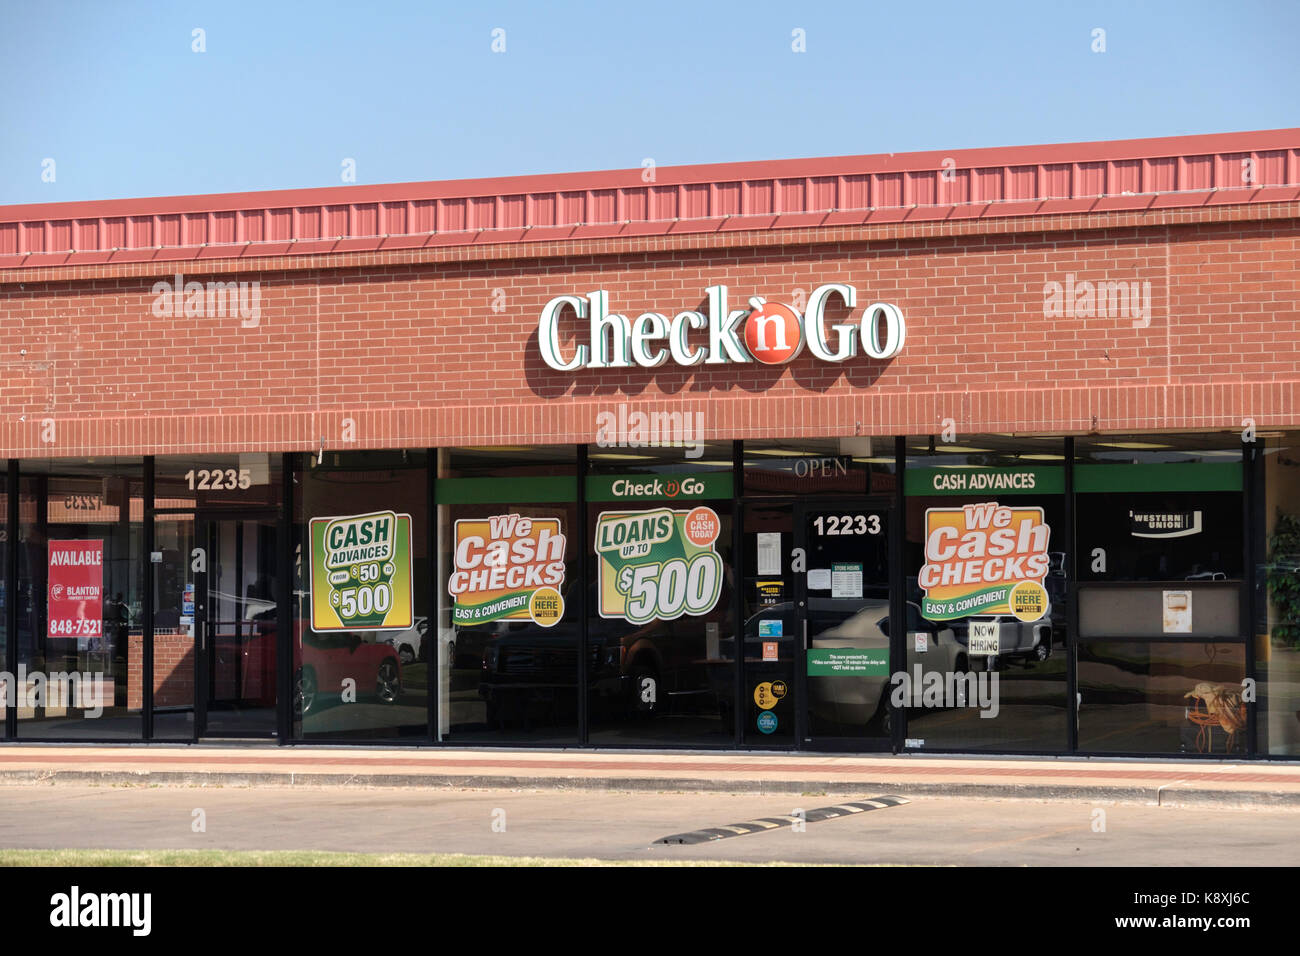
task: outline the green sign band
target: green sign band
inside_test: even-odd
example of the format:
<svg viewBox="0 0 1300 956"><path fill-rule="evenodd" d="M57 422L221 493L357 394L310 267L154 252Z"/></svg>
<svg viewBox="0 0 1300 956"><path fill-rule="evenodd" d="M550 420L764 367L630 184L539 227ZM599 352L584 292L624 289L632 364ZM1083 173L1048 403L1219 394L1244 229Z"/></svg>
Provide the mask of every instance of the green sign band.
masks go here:
<svg viewBox="0 0 1300 956"><path fill-rule="evenodd" d="M439 478L436 484L438 504L505 504L551 502L574 502L577 497L577 481L575 477L558 477L548 476L519 478Z"/></svg>
<svg viewBox="0 0 1300 956"><path fill-rule="evenodd" d="M1075 466L1075 487L1078 492L1141 492L1216 491L1239 492L1243 490L1243 470L1240 462L1178 462L1174 463L1149 463L1079 464Z"/></svg>
<svg viewBox="0 0 1300 956"><path fill-rule="evenodd" d="M1075 466L1075 489L1079 492L1118 492L1241 491L1244 482L1241 462L1115 463L1110 464L1082 463ZM1064 492L1064 468L1060 466L1044 467L942 467L908 468L905 473L905 493L910 496L943 496L1041 494L1058 494Z"/></svg>
<svg viewBox="0 0 1300 956"><path fill-rule="evenodd" d="M589 476L586 481L587 500L594 502L650 500L663 500L667 502L732 498L734 485L730 471L694 474L637 474Z"/></svg>

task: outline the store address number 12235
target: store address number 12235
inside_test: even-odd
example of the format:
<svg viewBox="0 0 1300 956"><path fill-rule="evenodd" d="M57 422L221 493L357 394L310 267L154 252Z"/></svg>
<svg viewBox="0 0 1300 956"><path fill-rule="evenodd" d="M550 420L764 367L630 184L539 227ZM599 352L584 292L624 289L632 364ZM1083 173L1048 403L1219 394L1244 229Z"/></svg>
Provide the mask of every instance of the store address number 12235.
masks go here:
<svg viewBox="0 0 1300 956"><path fill-rule="evenodd" d="M216 469L190 469L185 476L189 490L247 490L252 483L249 469Z"/></svg>

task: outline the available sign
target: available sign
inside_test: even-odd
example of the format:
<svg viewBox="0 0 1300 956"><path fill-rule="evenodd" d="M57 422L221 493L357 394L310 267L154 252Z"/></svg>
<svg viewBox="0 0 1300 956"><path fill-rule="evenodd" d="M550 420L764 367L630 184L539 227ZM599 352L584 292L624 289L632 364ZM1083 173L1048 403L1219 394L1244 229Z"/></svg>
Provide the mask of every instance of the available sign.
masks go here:
<svg viewBox="0 0 1300 956"><path fill-rule="evenodd" d="M718 515L710 508L701 505L685 512L664 508L641 511L613 511L600 513L595 530L595 549L599 559L599 615L604 618L621 619L640 624L655 620L675 620L683 615L704 616L716 606L722 588L722 560L714 548L722 526Z"/></svg>
<svg viewBox="0 0 1300 956"><path fill-rule="evenodd" d="M887 648L816 648L807 650L807 676L888 676L890 672L889 665L889 652Z"/></svg>
<svg viewBox="0 0 1300 956"><path fill-rule="evenodd" d="M1048 605L1044 580L1051 566L1048 550L1050 530L1041 507L1007 507L993 501L954 508L931 508L926 511L925 563L918 577L919 586L926 592L922 605L922 615L929 620L949 620L977 614L986 615L1013 614L1023 621L1035 621L1047 613Z"/></svg>
<svg viewBox="0 0 1300 956"><path fill-rule="evenodd" d="M839 363L856 357L860 345L868 357L879 360L894 358L902 350L907 329L901 312L896 305L878 302L868 305L858 321L831 325L829 338L824 319L825 307L832 296L839 296L850 310L856 308L857 288L838 282L818 286L809 296L803 317L794 307L752 296L749 309L729 309L728 287L719 284L706 288L708 312L682 311L669 320L666 314L646 311L633 320L624 315L609 312L609 293L601 289L583 296L559 295L546 303L539 318L538 337L542 360L551 368L564 373L586 368L660 367L670 359L680 366L758 362L772 365L788 363L806 348L820 361ZM590 344L579 344L568 359L561 354L559 318L566 306L588 324ZM689 342L691 331L707 332L707 346Z"/></svg>
<svg viewBox="0 0 1300 956"><path fill-rule="evenodd" d="M411 516L381 511L350 516L313 518L310 523L311 549L311 627L314 632L405 629L413 626L413 598L411 552Z"/></svg>
<svg viewBox="0 0 1300 956"><path fill-rule="evenodd" d="M556 625L563 615L564 603L560 590L565 578L565 540L559 518L534 518L509 513L480 519L464 519L455 521L454 569L448 579L448 593L454 598L453 623L465 626L500 620L529 620L546 627Z"/></svg>
<svg viewBox="0 0 1300 956"><path fill-rule="evenodd" d="M83 647L88 640L103 638L103 542L99 540L50 540L48 546L48 638L76 637Z"/></svg>

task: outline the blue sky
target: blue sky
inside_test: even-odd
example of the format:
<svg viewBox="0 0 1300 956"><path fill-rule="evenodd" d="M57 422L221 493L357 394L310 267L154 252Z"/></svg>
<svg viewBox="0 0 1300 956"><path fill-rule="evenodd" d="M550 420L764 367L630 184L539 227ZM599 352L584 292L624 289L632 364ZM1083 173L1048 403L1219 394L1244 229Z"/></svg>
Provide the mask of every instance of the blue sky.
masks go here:
<svg viewBox="0 0 1300 956"><path fill-rule="evenodd" d="M0 204L340 185L343 160L354 159L357 184L638 167L647 157L660 165L1159 136L1298 126L1300 2L1231 3L763 2L447 3L320 0L314 3L139 3L0 0ZM192 29L205 30L206 53L192 52ZM1105 53L1092 52L1094 28L1105 29ZM505 53L491 51L495 28L505 29ZM804 30L806 52L792 52L794 30ZM54 183L41 180L46 158L54 159Z"/></svg>

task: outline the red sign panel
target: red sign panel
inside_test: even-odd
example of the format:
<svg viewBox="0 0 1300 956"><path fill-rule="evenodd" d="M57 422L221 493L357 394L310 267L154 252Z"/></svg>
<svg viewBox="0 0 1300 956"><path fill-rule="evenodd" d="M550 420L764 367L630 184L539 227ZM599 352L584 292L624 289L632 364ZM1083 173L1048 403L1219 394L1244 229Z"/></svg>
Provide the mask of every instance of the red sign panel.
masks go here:
<svg viewBox="0 0 1300 956"><path fill-rule="evenodd" d="M103 603L102 597L103 567L103 542L99 540L50 540L49 544L48 607L48 636L52 638L78 638L83 641L102 638Z"/></svg>

